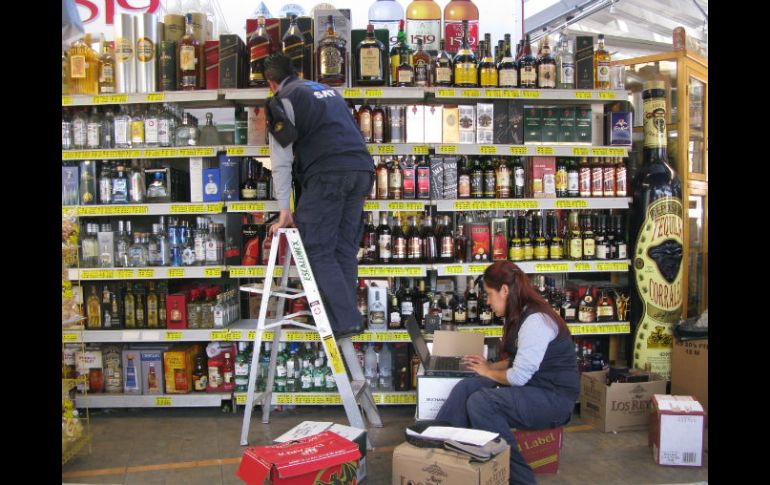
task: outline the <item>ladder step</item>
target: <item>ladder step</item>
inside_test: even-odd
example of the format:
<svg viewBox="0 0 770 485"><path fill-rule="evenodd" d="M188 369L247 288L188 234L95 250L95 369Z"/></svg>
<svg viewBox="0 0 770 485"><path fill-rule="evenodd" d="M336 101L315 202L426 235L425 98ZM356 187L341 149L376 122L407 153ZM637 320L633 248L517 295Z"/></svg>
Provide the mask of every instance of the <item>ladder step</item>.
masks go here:
<svg viewBox="0 0 770 485"><path fill-rule="evenodd" d="M270 292L270 296L279 297L292 300L304 297L307 293L302 289L300 289L282 286L275 286ZM257 284L251 285L244 285L240 287L241 291L257 294L264 294L264 288Z"/></svg>

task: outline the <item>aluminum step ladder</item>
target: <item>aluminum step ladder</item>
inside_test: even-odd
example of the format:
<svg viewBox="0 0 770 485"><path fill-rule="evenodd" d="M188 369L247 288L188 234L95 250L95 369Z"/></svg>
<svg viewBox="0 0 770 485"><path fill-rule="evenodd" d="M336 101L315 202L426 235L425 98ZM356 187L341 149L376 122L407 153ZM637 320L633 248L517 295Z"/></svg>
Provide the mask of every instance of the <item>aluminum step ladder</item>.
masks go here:
<svg viewBox="0 0 770 485"><path fill-rule="evenodd" d="M272 243L264 283L261 288L256 284L240 286L240 291L262 294L249 377L247 400L242 424L241 445L248 446L248 432L255 401L262 405L262 423L269 423L273 387L278 351L282 328L287 325L318 331L327 359L327 365L331 368L342 403L351 426L362 429L366 429L358 402L363 409L369 422L376 427L383 427L371 390L366 381L352 342L349 338L341 339L339 347L335 339L311 268L298 230L294 228L283 228L276 231ZM255 392L263 332L273 330L269 369L264 392ZM273 288L274 273L282 236L287 239L288 247L284 260L280 285ZM283 316L286 299L296 299L307 296L309 311L302 311ZM302 289L288 288L289 271L292 257L296 265ZM265 320L271 297L277 297L276 319ZM315 325L298 322L292 319L301 316L312 316ZM348 377L342 357L349 368L352 382ZM372 449L371 441L367 438L367 448Z"/></svg>

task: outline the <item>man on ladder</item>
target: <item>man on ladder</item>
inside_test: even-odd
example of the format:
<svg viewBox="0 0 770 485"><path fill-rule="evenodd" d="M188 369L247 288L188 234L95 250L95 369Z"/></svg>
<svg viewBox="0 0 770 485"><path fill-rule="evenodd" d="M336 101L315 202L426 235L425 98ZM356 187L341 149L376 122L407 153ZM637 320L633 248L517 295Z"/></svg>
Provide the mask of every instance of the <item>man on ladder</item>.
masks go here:
<svg viewBox="0 0 770 485"><path fill-rule="evenodd" d="M363 333L363 321L356 302L357 254L363 230L363 208L365 197L370 193L374 178L373 160L345 101L338 92L324 84L301 79L296 76L289 57L279 53L268 57L264 64L266 80L274 94L266 104L273 180L280 213L278 221L269 228L271 237L277 229L297 225L325 305L335 339L342 339ZM293 217L290 208L293 175L295 182L296 209Z"/></svg>

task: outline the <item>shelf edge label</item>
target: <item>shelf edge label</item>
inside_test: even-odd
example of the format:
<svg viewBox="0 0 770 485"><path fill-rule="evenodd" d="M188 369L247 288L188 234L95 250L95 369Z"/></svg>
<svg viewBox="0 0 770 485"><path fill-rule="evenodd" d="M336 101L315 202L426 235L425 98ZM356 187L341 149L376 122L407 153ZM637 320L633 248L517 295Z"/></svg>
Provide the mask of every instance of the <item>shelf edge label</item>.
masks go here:
<svg viewBox="0 0 770 485"><path fill-rule="evenodd" d="M168 397L156 397L155 400L155 405L158 406L172 406L173 402L172 398Z"/></svg>

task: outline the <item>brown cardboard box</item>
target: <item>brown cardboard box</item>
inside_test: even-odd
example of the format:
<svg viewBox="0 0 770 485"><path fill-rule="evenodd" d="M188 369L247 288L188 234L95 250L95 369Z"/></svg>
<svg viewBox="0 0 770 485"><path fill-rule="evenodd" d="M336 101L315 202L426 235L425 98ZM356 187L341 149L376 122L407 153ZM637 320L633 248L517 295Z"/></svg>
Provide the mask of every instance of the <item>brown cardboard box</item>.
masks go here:
<svg viewBox="0 0 770 485"><path fill-rule="evenodd" d="M460 140L459 115L459 108L456 106L444 106L443 113L443 124L442 143L458 144Z"/></svg>
<svg viewBox="0 0 770 485"><path fill-rule="evenodd" d="M435 419L439 411L448 397L455 385L464 378L460 377L451 377L433 376L417 375L417 420L430 420Z"/></svg>
<svg viewBox="0 0 770 485"><path fill-rule="evenodd" d="M702 404L706 415L708 415L708 339L686 341L682 342L675 338L672 352L671 375L671 393L677 395L688 395L693 397Z"/></svg>
<svg viewBox="0 0 770 485"><path fill-rule="evenodd" d="M195 356L202 352L202 348L200 344L192 344L188 345L179 345L163 353L165 377L165 386L167 394L180 393L188 393L192 391L192 378Z"/></svg>
<svg viewBox="0 0 770 485"><path fill-rule="evenodd" d="M652 411L650 415L650 425L648 439L648 444L652 449L655 462L660 465L698 467L703 466L704 436L704 408L690 396L661 395L655 394L652 400Z"/></svg>
<svg viewBox="0 0 770 485"><path fill-rule="evenodd" d="M614 383L608 386L606 382L608 370L593 372L584 372L581 377L580 410L581 418L588 423L605 432L643 430L647 429L649 425L649 414L651 407L651 399L654 394L665 394L667 381L656 375L652 375L654 380L650 382L630 383ZM643 373L636 369L635 372Z"/></svg>
<svg viewBox="0 0 770 485"><path fill-rule="evenodd" d="M485 463L469 462L468 458L454 452L438 448L419 448L407 443L403 443L395 448L393 455L392 476L391 485L420 484L465 485L507 485L509 481L509 468L510 448L506 447L504 451Z"/></svg>
<svg viewBox="0 0 770 485"><path fill-rule="evenodd" d="M267 134L265 110L263 106L254 106L246 108L248 113L247 132L247 143L250 145L257 145L259 146L267 144Z"/></svg>

